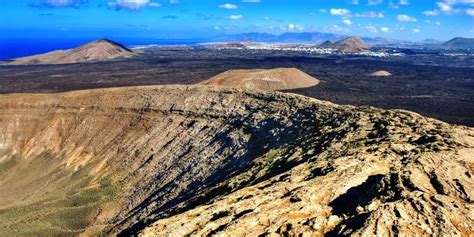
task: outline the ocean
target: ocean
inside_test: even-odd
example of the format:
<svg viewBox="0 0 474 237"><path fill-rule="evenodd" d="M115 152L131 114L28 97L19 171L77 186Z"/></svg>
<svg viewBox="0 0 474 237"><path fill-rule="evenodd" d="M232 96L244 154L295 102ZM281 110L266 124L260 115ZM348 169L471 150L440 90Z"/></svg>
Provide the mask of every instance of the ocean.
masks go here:
<svg viewBox="0 0 474 237"><path fill-rule="evenodd" d="M50 52L51 51L65 49L70 49L90 42L97 39L77 38L62 39L50 38L46 39L44 38L30 39L32 38L24 39L16 39L12 38L4 39L0 38L0 60L4 60ZM193 45L204 42L206 41L193 39L192 40L184 39L171 40L165 39L110 39L126 46L143 45L148 45L152 44L161 45Z"/></svg>

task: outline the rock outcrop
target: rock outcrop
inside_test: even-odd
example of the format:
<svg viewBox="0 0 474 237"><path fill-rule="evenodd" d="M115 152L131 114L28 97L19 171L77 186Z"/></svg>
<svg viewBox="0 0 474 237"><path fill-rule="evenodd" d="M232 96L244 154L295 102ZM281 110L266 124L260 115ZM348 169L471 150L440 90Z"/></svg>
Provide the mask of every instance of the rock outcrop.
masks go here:
<svg viewBox="0 0 474 237"><path fill-rule="evenodd" d="M317 235L444 235L469 236L474 227L472 198L474 187L473 177L474 129L466 127L454 126L405 111L335 105L330 103L300 96L275 92L261 92L201 86L160 86L90 90L56 94L0 95L0 221L0 236L93 234L158 236L207 235L288 235L310 233Z"/></svg>
<svg viewBox="0 0 474 237"><path fill-rule="evenodd" d="M131 50L120 44L106 39L100 39L102 40L97 40L73 49L65 50L59 50L43 54L20 58L15 59L7 64L14 65L48 64L64 64L79 63L93 61L97 61L108 60L120 57L132 56L134 54Z"/></svg>
<svg viewBox="0 0 474 237"><path fill-rule="evenodd" d="M215 76L198 84L202 85L221 86L227 87L240 88L254 90L264 90L266 91L283 90L311 87L319 84L319 80L318 80L303 72L295 68L278 68L274 69L262 69L240 70L230 70Z"/></svg>

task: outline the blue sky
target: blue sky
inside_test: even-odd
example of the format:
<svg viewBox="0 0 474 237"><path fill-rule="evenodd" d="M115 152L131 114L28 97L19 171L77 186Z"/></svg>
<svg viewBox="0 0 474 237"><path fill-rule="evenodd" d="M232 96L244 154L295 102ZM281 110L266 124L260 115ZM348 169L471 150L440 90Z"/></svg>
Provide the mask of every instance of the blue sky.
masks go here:
<svg viewBox="0 0 474 237"><path fill-rule="evenodd" d="M374 37L381 37L411 40L432 39L446 40L455 36L474 37L474 0L300 0L92 0L0 0L0 38L54 38L79 37L94 38L98 37L121 38L197 38L226 33L263 32L278 34L286 32L315 31Z"/></svg>

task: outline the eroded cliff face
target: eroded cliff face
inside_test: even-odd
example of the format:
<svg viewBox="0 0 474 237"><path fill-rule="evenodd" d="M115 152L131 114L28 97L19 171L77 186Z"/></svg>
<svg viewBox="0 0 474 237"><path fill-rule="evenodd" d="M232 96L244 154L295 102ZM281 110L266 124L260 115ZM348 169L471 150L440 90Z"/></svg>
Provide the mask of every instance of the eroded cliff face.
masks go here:
<svg viewBox="0 0 474 237"><path fill-rule="evenodd" d="M474 132L471 128L453 126L408 112L342 106L290 94L257 92L197 86L164 86L105 89L43 95L0 95L0 234L28 234L47 233L67 235L74 234L94 235L99 233L114 234L168 235L251 234L290 234L302 233L325 234L468 234L474 227L472 212Z"/></svg>

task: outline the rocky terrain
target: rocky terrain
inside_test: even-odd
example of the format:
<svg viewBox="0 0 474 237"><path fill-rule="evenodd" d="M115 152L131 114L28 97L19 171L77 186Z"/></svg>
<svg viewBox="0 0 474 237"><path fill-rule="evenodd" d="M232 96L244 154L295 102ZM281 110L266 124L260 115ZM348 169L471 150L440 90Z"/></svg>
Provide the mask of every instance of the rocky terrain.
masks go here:
<svg viewBox="0 0 474 237"><path fill-rule="evenodd" d="M240 70L230 70L215 76L198 84L203 85L208 85L230 87L236 88L253 89L272 91L277 90L285 90L303 88L311 87L319 84L320 81L295 68L277 68L275 69L262 69Z"/></svg>
<svg viewBox="0 0 474 237"><path fill-rule="evenodd" d="M59 50L43 54L26 57L15 59L6 64L13 65L52 64L64 64L79 63L91 61L100 61L123 57L131 56L134 54L131 50L120 44L106 39L100 39L73 49L65 50Z"/></svg>
<svg viewBox="0 0 474 237"><path fill-rule="evenodd" d="M277 92L262 92L201 86L152 86L89 90L54 94L13 94L0 96L0 224L0 236L26 235L123 235L161 236L196 235L275 235L287 236L299 234L331 235L438 235L469 236L474 227L472 198L474 187L473 177L474 130L468 127L454 126L407 111L344 106L296 95Z"/></svg>

